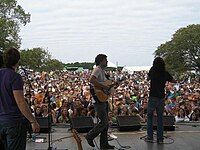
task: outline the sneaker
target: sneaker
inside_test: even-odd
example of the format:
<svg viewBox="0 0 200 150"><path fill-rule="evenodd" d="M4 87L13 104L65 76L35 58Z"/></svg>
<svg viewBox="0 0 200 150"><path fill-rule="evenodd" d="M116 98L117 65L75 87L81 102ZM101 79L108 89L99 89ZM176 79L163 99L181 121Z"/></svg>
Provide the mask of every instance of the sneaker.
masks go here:
<svg viewBox="0 0 200 150"><path fill-rule="evenodd" d="M151 139L147 137L143 140L146 142L148 142L153 143L153 139Z"/></svg>
<svg viewBox="0 0 200 150"><path fill-rule="evenodd" d="M93 142L93 139L89 139L87 135L85 138L90 146L92 147L96 147L95 146Z"/></svg>
<svg viewBox="0 0 200 150"><path fill-rule="evenodd" d="M100 147L101 150L105 150L114 149L116 147L112 145L107 144L109 145L105 145L101 146Z"/></svg>

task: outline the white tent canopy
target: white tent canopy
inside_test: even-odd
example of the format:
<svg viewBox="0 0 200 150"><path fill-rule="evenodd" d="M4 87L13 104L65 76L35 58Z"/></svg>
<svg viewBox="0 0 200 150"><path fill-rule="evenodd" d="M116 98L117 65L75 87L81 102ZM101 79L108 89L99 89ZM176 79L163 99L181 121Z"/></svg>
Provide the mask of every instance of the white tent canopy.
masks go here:
<svg viewBox="0 0 200 150"><path fill-rule="evenodd" d="M117 65L108 60L107 67L110 67L117 68Z"/></svg>
<svg viewBox="0 0 200 150"><path fill-rule="evenodd" d="M122 72L134 73L132 72L136 71L149 71L151 67L152 66L126 66L128 67L123 67Z"/></svg>
<svg viewBox="0 0 200 150"><path fill-rule="evenodd" d="M117 65L108 60L107 67L110 67L117 68ZM95 68L97 66L95 65L92 67Z"/></svg>

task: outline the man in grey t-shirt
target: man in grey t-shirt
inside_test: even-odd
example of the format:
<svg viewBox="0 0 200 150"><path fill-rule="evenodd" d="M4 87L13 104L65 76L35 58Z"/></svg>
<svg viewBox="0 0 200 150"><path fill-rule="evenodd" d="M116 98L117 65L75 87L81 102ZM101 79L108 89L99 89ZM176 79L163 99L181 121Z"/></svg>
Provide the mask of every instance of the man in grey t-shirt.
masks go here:
<svg viewBox="0 0 200 150"><path fill-rule="evenodd" d="M93 147L95 147L94 143L93 142L94 138L96 138L100 133L100 149L114 149L114 146L108 144L108 137L107 135L109 123L108 125L108 102L100 102L98 98L95 94L94 87L98 87L98 89L107 90L110 88L102 83L109 79L107 79L105 73L105 69L107 66L107 56L103 54L98 54L95 59L96 67L93 71L91 75L90 80L91 86L90 91L92 95L95 102L94 105L95 110L97 114L97 116L99 120L96 126L91 130L90 130L86 136L86 139L89 145Z"/></svg>

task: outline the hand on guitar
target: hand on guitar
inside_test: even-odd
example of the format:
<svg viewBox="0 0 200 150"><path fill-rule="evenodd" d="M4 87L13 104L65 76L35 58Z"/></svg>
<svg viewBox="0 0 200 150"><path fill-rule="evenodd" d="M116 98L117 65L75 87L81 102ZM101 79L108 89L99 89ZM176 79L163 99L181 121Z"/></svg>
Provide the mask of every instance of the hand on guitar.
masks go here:
<svg viewBox="0 0 200 150"><path fill-rule="evenodd" d="M103 86L102 90L106 90L106 91L110 89L112 87L108 85L103 85Z"/></svg>
<svg viewBox="0 0 200 150"><path fill-rule="evenodd" d="M110 89L113 87L110 86L104 85L102 89L100 90L105 91L103 92L109 95L110 93Z"/></svg>
<svg viewBox="0 0 200 150"><path fill-rule="evenodd" d="M105 94L110 95L112 92L113 94L113 91L115 88L116 87L120 84L116 83L118 82L114 82L110 80L108 80L106 85L105 83L104 85L105 89L104 87L102 90Z"/></svg>
<svg viewBox="0 0 200 150"><path fill-rule="evenodd" d="M94 86L95 97L96 95L97 97L98 98L100 102L106 102L110 95L111 97L112 93L114 93L116 88L119 86L122 81L126 79L127 78L123 78L122 76L122 78L115 82L116 81L107 80L102 83L101 82L101 86ZM99 88L100 87L102 88Z"/></svg>

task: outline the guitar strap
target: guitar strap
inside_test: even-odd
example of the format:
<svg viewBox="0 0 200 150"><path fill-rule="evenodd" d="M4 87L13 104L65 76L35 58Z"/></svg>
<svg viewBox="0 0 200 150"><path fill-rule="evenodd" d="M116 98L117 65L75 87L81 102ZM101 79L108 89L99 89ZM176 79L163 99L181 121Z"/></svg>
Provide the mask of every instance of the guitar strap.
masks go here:
<svg viewBox="0 0 200 150"><path fill-rule="evenodd" d="M101 103L95 93L93 85L90 84L90 92L92 96L96 103Z"/></svg>
<svg viewBox="0 0 200 150"><path fill-rule="evenodd" d="M106 73L105 74L105 78L106 76L107 80L110 80L110 74Z"/></svg>

